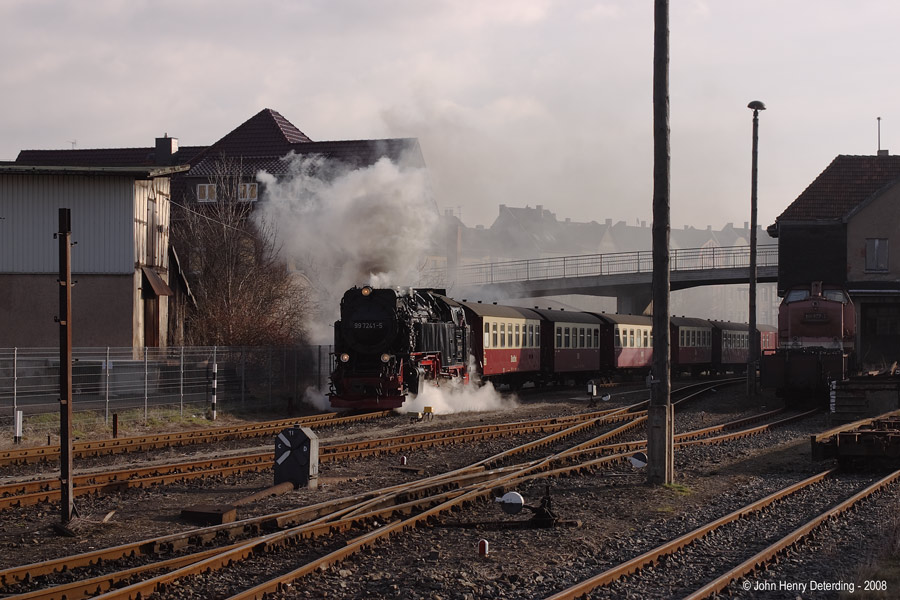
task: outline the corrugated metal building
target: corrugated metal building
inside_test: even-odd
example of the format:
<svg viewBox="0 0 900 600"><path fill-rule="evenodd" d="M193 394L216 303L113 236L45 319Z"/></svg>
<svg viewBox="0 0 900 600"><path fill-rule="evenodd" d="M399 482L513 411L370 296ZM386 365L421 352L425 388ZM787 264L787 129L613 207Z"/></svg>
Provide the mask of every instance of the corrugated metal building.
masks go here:
<svg viewBox="0 0 900 600"><path fill-rule="evenodd" d="M77 283L72 294L73 345L130 347L167 346L168 298L172 293L169 284L169 255L170 175L187 170L187 166L146 167L83 167L31 166L19 164L0 164L0 347L41 347L58 345L59 333L54 317L58 315L58 242L54 237L58 227L58 208L72 209L72 274Z"/></svg>

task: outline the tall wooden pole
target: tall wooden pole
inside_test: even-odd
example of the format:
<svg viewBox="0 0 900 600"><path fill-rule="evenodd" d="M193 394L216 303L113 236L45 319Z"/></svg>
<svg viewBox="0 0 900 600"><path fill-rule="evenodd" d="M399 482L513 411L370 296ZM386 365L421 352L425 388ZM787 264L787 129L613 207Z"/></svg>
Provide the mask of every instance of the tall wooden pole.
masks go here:
<svg viewBox="0 0 900 600"><path fill-rule="evenodd" d="M654 142L652 249L653 261L652 295L653 299L653 366L651 380L651 398L648 416L648 482L652 484L671 484L674 479L674 421L670 393L670 358L669 297L670 285L669 262L670 208L670 148L668 74L669 52L669 0L655 0L654 68L653 85L653 120Z"/></svg>
<svg viewBox="0 0 900 600"><path fill-rule="evenodd" d="M747 393L749 397L757 395L756 374L760 351L759 334L757 330L757 201L758 135L759 110L765 110L765 105L759 101L753 101L748 104L748 108L753 109L752 136L751 196L749 287L749 333L747 375Z"/></svg>
<svg viewBox="0 0 900 600"><path fill-rule="evenodd" d="M73 496L72 407L72 340L71 317L71 253L70 249L71 225L71 210L66 208L59 208L59 230L57 235L59 242L59 314L58 318L60 337L60 467L61 513L62 524L66 525L71 521L73 513Z"/></svg>

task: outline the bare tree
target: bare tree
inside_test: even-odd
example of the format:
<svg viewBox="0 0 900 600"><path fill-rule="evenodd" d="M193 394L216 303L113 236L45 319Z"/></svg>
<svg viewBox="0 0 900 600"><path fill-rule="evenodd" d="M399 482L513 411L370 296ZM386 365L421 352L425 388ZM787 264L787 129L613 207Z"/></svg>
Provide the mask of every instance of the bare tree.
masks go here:
<svg viewBox="0 0 900 600"><path fill-rule="evenodd" d="M309 307L308 294L297 277L279 257L279 248L275 228L270 224L259 224L250 218L253 207L240 161L222 158L217 163L214 175L210 177L206 202L184 203L174 227L174 237L178 249L188 257L188 277L198 308L186 317L187 342L194 345L231 345L235 346L284 345L299 343L303 337L303 317Z"/></svg>

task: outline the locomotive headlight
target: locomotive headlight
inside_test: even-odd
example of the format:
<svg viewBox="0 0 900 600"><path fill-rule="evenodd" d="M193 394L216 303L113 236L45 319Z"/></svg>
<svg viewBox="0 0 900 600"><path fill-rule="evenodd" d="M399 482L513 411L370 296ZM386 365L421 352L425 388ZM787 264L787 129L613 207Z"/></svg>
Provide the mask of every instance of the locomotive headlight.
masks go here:
<svg viewBox="0 0 900 600"><path fill-rule="evenodd" d="M364 286L361 290L361 294L364 296L368 296L372 293L373 289L372 287L368 286Z"/></svg>
<svg viewBox="0 0 900 600"><path fill-rule="evenodd" d="M383 363L387 363L391 360L392 356L387 353L383 353L380 358Z"/></svg>
<svg viewBox="0 0 900 600"><path fill-rule="evenodd" d="M349 361L350 357L351 356L347 353L342 353L340 356L340 358L341 362L346 363Z"/></svg>

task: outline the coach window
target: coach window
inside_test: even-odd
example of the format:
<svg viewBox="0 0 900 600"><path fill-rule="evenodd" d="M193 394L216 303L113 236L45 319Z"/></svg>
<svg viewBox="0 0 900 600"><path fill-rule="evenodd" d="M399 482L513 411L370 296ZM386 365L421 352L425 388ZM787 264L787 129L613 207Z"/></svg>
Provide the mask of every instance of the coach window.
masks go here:
<svg viewBox="0 0 900 600"><path fill-rule="evenodd" d="M501 323L500 326L500 346L501 348L506 347L506 332L505 323Z"/></svg>
<svg viewBox="0 0 900 600"><path fill-rule="evenodd" d="M556 347L558 348L562 348L562 328L557 326L556 331Z"/></svg>
<svg viewBox="0 0 900 600"><path fill-rule="evenodd" d="M492 324L492 347L498 347L498 325L496 322Z"/></svg>
<svg viewBox="0 0 900 600"><path fill-rule="evenodd" d="M490 323L485 322L484 327L484 347L489 349L490 345Z"/></svg>
<svg viewBox="0 0 900 600"><path fill-rule="evenodd" d="M513 330L512 323L508 323L507 326L507 346L509 347L513 347Z"/></svg>
<svg viewBox="0 0 900 600"><path fill-rule="evenodd" d="M583 328L579 328L579 343L578 347L583 348L587 347L586 346L585 337L585 329Z"/></svg>
<svg viewBox="0 0 900 600"><path fill-rule="evenodd" d="M523 346L521 345L520 326L521 325L517 324L515 326L515 347L519 348L519 347Z"/></svg>
<svg viewBox="0 0 900 600"><path fill-rule="evenodd" d="M599 330L594 328L593 333L593 347L595 348L599 348Z"/></svg>
<svg viewBox="0 0 900 600"><path fill-rule="evenodd" d="M571 345L570 328L565 326L564 331L564 346L562 347L569 348L571 347Z"/></svg>
<svg viewBox="0 0 900 600"><path fill-rule="evenodd" d="M643 346L645 347L649 347L649 333L647 330L643 330Z"/></svg>

